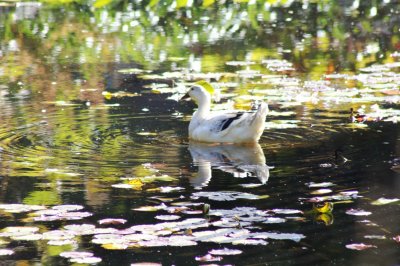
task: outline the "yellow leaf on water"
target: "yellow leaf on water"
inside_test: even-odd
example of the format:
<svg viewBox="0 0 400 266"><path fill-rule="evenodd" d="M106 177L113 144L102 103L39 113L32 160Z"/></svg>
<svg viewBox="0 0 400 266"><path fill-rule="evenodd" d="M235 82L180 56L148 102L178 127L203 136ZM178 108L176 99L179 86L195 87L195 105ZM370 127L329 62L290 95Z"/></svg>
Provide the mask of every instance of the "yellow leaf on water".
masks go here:
<svg viewBox="0 0 400 266"><path fill-rule="evenodd" d="M315 204L313 206L313 210L319 213L328 213L332 212L333 208L333 204L330 202L323 202L325 203L321 203Z"/></svg>
<svg viewBox="0 0 400 266"><path fill-rule="evenodd" d="M128 181L128 184L132 186L132 189L136 189L137 190L141 189L144 184L139 178L134 178L136 179L132 179Z"/></svg>
<svg viewBox="0 0 400 266"><path fill-rule="evenodd" d="M106 243L108 244L104 244L101 246L105 249L110 250L123 250L128 248L128 245L124 244L112 243Z"/></svg>
<svg viewBox="0 0 400 266"><path fill-rule="evenodd" d="M102 94L106 100L110 100L112 97L112 93L111 92L103 91Z"/></svg>

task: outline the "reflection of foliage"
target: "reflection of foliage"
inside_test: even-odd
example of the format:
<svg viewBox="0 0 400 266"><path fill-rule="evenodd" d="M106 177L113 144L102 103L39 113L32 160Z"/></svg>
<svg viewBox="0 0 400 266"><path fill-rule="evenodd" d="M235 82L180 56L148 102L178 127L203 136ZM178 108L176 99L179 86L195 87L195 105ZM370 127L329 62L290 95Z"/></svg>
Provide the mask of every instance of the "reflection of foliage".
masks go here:
<svg viewBox="0 0 400 266"><path fill-rule="evenodd" d="M109 1L97 1L94 5L107 6L107 8L75 13L65 16L63 11L42 9L38 19L11 21L11 15L2 17L0 23L7 26L0 28L1 46L5 47L11 41L16 41L20 49L28 53L17 56L6 48L3 57L8 61L18 61L27 63L7 65L7 77L20 77L33 68L29 64L37 57L47 57L43 72L57 74L56 65L61 67L67 63L79 66L80 78L91 82L92 87L102 82L98 74L105 70L103 66L99 66L96 62L113 62L117 56L121 62L134 61L150 69L156 68L168 62L168 58L177 57L187 57L190 52L196 57L204 57L204 70L211 71L221 68L221 61L232 59L242 59L254 49L267 47L271 54L262 56L283 57L295 62L298 69L306 69L319 72L331 71L340 68L354 69L367 63L386 57L385 51L398 42L393 33L399 29L398 17L390 15L396 3L381 4L377 6L364 2L357 5L341 6L337 2L318 1L307 4L296 1L259 1L240 4L229 2L204 9L201 2L195 2L190 6L186 6L192 1L160 1L154 1L126 4ZM71 11L86 7L81 5L63 7ZM232 49L238 52L232 53L225 49L228 40ZM368 45L377 45L377 49L367 49ZM377 15L371 16L371 11L376 9ZM243 43L247 48L247 52L242 49ZM175 9L184 5L185 9ZM204 4L209 6L212 1Z"/></svg>
<svg viewBox="0 0 400 266"><path fill-rule="evenodd" d="M23 201L24 204L35 205L57 205L61 203L61 199L59 195L54 191L32 191Z"/></svg>

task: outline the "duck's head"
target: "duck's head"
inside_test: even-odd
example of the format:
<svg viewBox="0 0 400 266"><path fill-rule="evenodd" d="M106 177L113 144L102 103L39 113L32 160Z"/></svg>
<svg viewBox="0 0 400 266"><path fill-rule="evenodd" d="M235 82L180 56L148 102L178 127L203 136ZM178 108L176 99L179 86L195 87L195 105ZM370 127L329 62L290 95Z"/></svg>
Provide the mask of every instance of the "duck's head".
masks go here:
<svg viewBox="0 0 400 266"><path fill-rule="evenodd" d="M181 98L181 100L189 99L190 98L199 105L200 103L205 102L210 102L211 97L210 94L203 86L199 85L196 85L192 86L186 94L186 95Z"/></svg>

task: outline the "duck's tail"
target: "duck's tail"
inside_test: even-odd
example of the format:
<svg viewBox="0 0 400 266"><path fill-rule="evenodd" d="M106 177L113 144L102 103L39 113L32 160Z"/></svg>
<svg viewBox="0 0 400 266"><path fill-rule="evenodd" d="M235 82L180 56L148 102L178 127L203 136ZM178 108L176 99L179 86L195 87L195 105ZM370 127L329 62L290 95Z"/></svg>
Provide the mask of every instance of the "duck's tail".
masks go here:
<svg viewBox="0 0 400 266"><path fill-rule="evenodd" d="M252 129L252 133L254 141L258 141L263 133L265 128L265 122L267 114L269 110L268 106L265 102L261 102L258 107L256 112L255 113L251 122L250 121L250 126Z"/></svg>
<svg viewBox="0 0 400 266"><path fill-rule="evenodd" d="M268 105L267 103L263 102L261 102L258 106L257 110L251 123L264 123L269 110Z"/></svg>

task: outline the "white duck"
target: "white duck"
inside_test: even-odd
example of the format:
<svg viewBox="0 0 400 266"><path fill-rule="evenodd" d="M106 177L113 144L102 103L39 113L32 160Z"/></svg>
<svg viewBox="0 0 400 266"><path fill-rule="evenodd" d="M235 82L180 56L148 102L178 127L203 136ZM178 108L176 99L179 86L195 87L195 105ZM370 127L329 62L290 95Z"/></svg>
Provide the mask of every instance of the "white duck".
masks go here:
<svg viewBox="0 0 400 266"><path fill-rule="evenodd" d="M201 85L193 85L184 98L190 97L198 106L198 110L194 113L189 125L189 137L191 140L203 142L232 143L254 143L259 140L264 130L265 124L265 119L268 112L268 105L263 102L259 105L257 110L252 112L238 111L210 112L211 101L211 97L208 91Z"/></svg>

